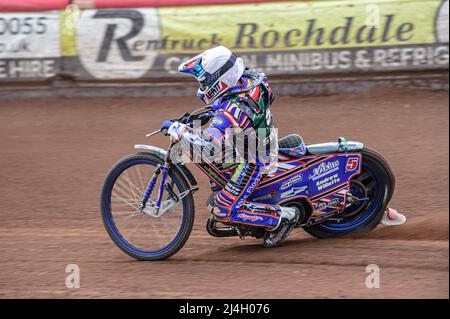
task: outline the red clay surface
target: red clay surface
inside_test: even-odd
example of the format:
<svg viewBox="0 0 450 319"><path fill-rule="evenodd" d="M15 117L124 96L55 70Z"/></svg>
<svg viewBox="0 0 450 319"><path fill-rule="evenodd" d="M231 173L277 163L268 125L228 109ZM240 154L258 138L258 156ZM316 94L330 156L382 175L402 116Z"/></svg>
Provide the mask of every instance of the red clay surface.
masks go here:
<svg viewBox="0 0 450 319"><path fill-rule="evenodd" d="M144 143L167 147L167 140L163 137L145 139L142 135L159 127L161 121L200 106L195 98L148 99L122 100L116 99L0 102L0 218L0 238L2 242L0 253L0 298L82 297L183 298L304 298L308 297L399 298L449 298L448 243L449 113L448 92L400 91L308 98L281 97L277 99L272 110L281 135L298 131L308 143L331 141L340 136L362 141L381 152L391 163L397 178L397 187L391 205L408 216L406 225L393 227L380 226L369 233L328 240L317 240L298 229L281 248L264 250L259 240L230 238L223 239L210 237L204 228L208 215L203 203L208 194L206 180L196 168L194 172L200 182L201 189L196 195L196 218L194 230L185 247L169 260L160 262L138 262L123 254L108 237L102 224L99 211L99 199L102 182L108 170L120 157L133 152L133 144ZM79 264L81 274L81 289L65 288L65 267L71 263ZM381 271L381 288L368 290L365 285L367 264L377 264Z"/></svg>

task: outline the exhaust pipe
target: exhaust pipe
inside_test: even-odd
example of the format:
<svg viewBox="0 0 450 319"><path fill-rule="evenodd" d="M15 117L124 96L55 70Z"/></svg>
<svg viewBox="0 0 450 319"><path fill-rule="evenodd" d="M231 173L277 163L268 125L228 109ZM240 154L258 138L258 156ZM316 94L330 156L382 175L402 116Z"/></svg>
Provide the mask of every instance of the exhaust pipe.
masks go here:
<svg viewBox="0 0 450 319"><path fill-rule="evenodd" d="M209 234L214 237L226 237L239 236L239 235L235 227L217 227L217 221L213 218L209 218L207 222L207 223L206 227Z"/></svg>

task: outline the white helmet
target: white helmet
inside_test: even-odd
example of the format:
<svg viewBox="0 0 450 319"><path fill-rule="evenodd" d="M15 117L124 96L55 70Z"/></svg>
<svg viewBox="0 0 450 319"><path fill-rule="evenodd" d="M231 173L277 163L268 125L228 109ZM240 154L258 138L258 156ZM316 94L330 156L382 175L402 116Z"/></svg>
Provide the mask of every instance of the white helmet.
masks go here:
<svg viewBox="0 0 450 319"><path fill-rule="evenodd" d="M237 56L224 46L220 46L205 51L198 55L181 64L178 69L179 72L193 74L200 83L200 87L196 95L207 105L212 103L231 87L236 86L244 71L244 66L243 59Z"/></svg>

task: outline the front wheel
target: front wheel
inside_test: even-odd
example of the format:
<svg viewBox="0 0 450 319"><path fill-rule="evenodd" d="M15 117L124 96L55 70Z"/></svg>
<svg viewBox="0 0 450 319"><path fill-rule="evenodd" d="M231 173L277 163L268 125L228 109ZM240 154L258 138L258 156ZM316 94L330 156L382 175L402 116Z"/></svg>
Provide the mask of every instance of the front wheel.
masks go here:
<svg viewBox="0 0 450 319"><path fill-rule="evenodd" d="M159 157L149 153L137 153L128 156L119 161L111 170L107 176L102 189L101 198L101 213L104 225L110 237L117 246L127 254L139 260L161 260L170 257L183 247L192 230L194 218L194 203L192 194L186 181L176 170L168 170L165 182L160 188L162 176L158 177L144 209L142 207L142 202L149 183L158 167L164 163ZM159 189L163 189L161 207L165 206L171 208L160 215L154 208L158 200Z"/></svg>
<svg viewBox="0 0 450 319"><path fill-rule="evenodd" d="M305 231L317 238L328 238L346 234L357 231L368 231L373 229L379 224L393 193L395 185L395 180L391 169L389 165L379 153L369 148L364 148L362 152L362 169L361 173L350 181L350 192L358 198L366 197L370 199L362 202L358 202L348 207L341 213L335 217L318 224L304 227Z"/></svg>

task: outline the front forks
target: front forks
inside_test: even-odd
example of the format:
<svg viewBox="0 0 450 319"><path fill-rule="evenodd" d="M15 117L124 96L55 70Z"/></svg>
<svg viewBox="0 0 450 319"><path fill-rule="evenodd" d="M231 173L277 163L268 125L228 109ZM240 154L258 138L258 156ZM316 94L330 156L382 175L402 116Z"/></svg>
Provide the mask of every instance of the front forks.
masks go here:
<svg viewBox="0 0 450 319"><path fill-rule="evenodd" d="M156 214L158 214L161 204L163 195L164 187L166 180L168 169L169 168L165 165L161 165L159 164L148 184L148 185L141 203L140 202L139 208L142 212L144 210L156 184L159 175L162 173L160 186L159 187L158 196L155 204L152 208L156 210Z"/></svg>
<svg viewBox="0 0 450 319"><path fill-rule="evenodd" d="M156 169L152 177L149 182L142 201L139 206L140 211L154 217L158 218L181 202L184 197L198 190L198 187L188 189L177 195L169 184L166 184L167 175L173 164L170 157L172 147L177 143L172 140L165 156L164 164L158 164ZM149 206L148 202L156 184L158 178L161 173L161 182L159 188L157 200ZM162 200L164 189L169 193L169 199L163 202Z"/></svg>

